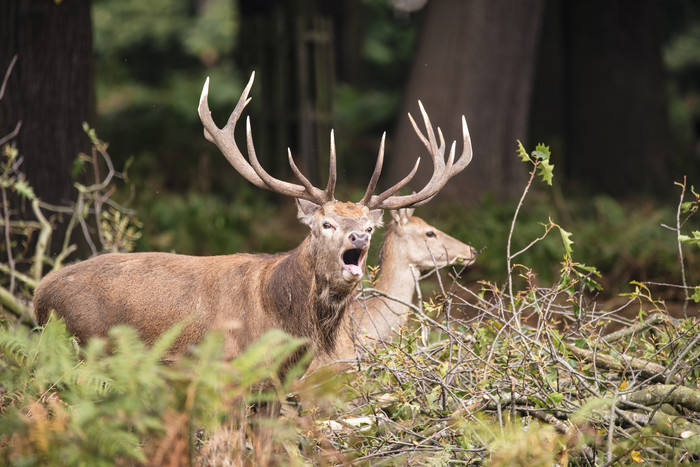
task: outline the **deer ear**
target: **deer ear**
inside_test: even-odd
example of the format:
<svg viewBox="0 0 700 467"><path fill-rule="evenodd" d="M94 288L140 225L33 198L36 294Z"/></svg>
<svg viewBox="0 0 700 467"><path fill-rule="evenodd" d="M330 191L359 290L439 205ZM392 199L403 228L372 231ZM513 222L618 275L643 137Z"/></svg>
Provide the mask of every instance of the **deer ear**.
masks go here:
<svg viewBox="0 0 700 467"><path fill-rule="evenodd" d="M300 198L296 198L296 201L298 209L297 217L303 223L311 227L316 212L320 209L320 205Z"/></svg>
<svg viewBox="0 0 700 467"><path fill-rule="evenodd" d="M400 209L398 210L390 210L390 214L393 219L397 224L401 225L402 223L401 211Z"/></svg>
<svg viewBox="0 0 700 467"><path fill-rule="evenodd" d="M415 208L405 208L403 209L405 216L405 217L407 221L409 217L413 216L413 214L415 210Z"/></svg>
<svg viewBox="0 0 700 467"><path fill-rule="evenodd" d="M381 209L370 210L370 216L373 222L375 223L375 227L380 228L383 224L383 210Z"/></svg>

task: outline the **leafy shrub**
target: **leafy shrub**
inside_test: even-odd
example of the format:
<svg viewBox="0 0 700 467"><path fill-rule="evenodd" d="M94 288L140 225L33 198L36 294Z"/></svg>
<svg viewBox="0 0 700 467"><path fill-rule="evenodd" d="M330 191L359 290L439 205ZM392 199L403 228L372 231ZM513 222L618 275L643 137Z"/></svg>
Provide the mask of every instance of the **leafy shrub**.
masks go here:
<svg viewBox="0 0 700 467"><path fill-rule="evenodd" d="M296 350L302 342L279 331L270 332L230 363L222 360L223 336L215 333L209 334L193 353L170 366L161 363L161 358L180 330L178 326L161 337L152 349L146 349L132 329L123 326L112 329L108 340L93 339L81 350L68 334L62 321L51 319L40 333L20 328L0 327L0 378L3 392L0 412L0 457L5 465L109 465L147 461L159 464L194 460L197 454L192 448L204 433L213 433L223 424L235 422L235 415L245 414L255 386L273 380L275 392L263 397L274 400L288 388L288 382L277 381L277 371L288 355ZM244 450L238 453L244 460L246 455Z"/></svg>

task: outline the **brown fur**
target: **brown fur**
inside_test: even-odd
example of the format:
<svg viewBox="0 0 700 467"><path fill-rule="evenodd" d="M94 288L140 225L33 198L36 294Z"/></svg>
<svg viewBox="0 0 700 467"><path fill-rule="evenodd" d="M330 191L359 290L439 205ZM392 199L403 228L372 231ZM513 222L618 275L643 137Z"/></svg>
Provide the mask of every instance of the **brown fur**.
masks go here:
<svg viewBox="0 0 700 467"><path fill-rule="evenodd" d="M341 253L352 246L348 237L351 232L363 232L380 224L381 211L370 211L366 207L333 201L320 206L300 206L300 216L311 228L311 232L297 248L281 254L238 254L208 257L197 257L164 253L107 254L51 272L42 281L34 294L34 305L40 324L45 324L51 311L64 319L69 330L82 342L93 336L105 336L111 327L122 324L134 327L145 343L150 345L165 331L181 320L187 323L167 356L173 359L198 343L208 330L219 329L226 333L225 358L233 358L270 329L279 328L295 336L307 338L316 353L327 354L333 350L337 333L349 301L356 291L360 278L344 279L340 259ZM329 222L336 228L331 231L322 225ZM365 254L358 265L364 268Z"/></svg>

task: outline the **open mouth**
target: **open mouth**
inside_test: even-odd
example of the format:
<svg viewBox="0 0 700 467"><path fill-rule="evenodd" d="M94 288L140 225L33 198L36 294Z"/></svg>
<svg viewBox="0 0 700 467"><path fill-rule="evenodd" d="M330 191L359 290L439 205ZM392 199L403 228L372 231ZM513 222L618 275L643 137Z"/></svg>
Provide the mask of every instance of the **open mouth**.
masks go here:
<svg viewBox="0 0 700 467"><path fill-rule="evenodd" d="M354 276L362 276L362 269L360 265L364 254L364 250L355 248L344 251L341 257L343 268L349 272Z"/></svg>

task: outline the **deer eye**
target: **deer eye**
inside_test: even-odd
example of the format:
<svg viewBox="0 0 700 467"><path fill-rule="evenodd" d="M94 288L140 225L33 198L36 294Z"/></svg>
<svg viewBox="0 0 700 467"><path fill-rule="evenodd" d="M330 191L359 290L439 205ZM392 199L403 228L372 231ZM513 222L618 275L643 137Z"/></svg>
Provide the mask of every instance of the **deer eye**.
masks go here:
<svg viewBox="0 0 700 467"><path fill-rule="evenodd" d="M322 227L325 229L331 229L334 227L328 222L323 222Z"/></svg>
<svg viewBox="0 0 700 467"><path fill-rule="evenodd" d="M373 229L372 227L368 227L366 230L367 233L372 233Z"/></svg>
<svg viewBox="0 0 700 467"><path fill-rule="evenodd" d="M436 237L436 234L432 231L428 231L426 234L426 236L431 238Z"/></svg>

